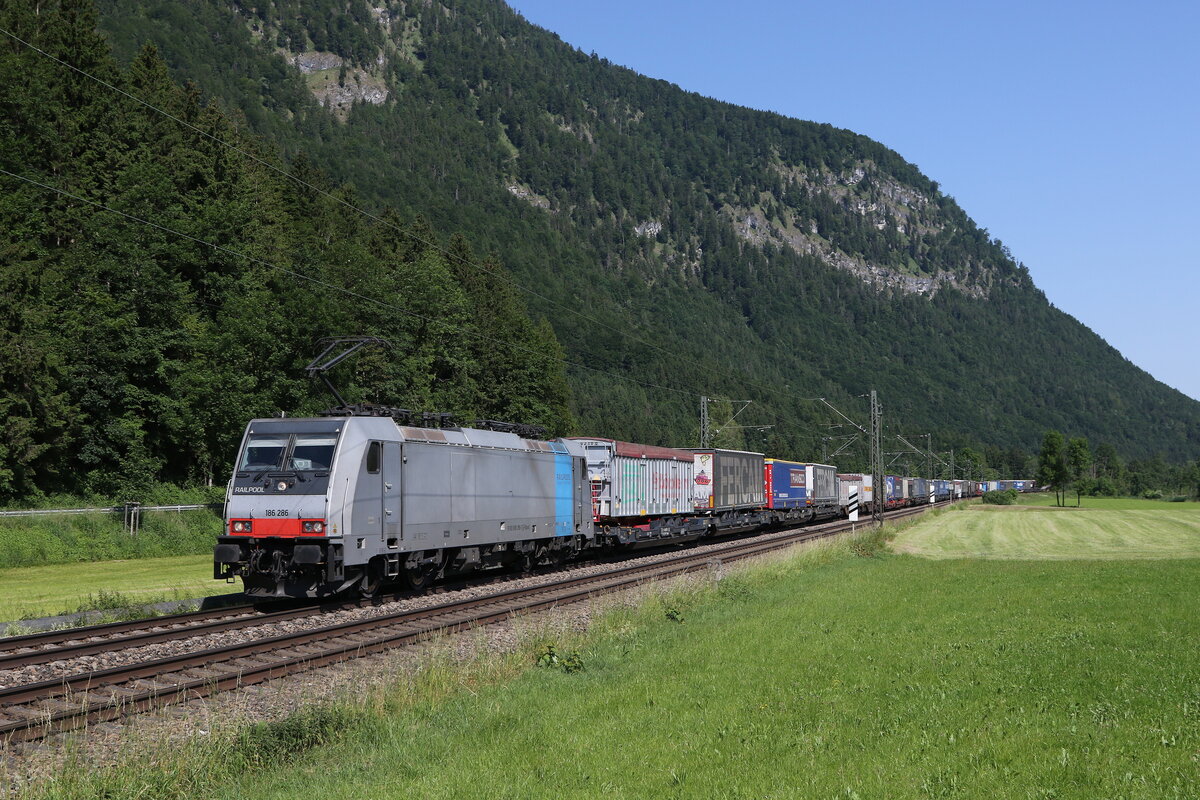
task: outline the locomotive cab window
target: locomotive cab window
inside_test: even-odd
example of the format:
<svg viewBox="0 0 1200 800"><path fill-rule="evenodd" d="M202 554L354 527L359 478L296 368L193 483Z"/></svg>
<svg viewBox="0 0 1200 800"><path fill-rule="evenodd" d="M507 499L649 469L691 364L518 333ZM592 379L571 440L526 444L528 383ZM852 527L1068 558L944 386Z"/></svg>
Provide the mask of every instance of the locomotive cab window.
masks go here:
<svg viewBox="0 0 1200 800"><path fill-rule="evenodd" d="M288 444L288 436L263 436L249 436L239 470L243 471L252 470L277 470L281 468L283 457Z"/></svg>
<svg viewBox="0 0 1200 800"><path fill-rule="evenodd" d="M366 457L366 468L368 473L377 475L380 471L381 459L381 443L377 441L372 441L369 446Z"/></svg>
<svg viewBox="0 0 1200 800"><path fill-rule="evenodd" d="M328 470L332 463L334 450L336 445L336 437L325 434L296 434L294 443L289 461L289 469L299 471Z"/></svg>

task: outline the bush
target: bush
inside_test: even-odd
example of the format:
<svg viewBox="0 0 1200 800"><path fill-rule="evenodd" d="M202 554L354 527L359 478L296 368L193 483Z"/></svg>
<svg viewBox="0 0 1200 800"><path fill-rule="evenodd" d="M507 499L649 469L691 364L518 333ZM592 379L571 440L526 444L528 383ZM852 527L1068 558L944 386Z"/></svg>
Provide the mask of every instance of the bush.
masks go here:
<svg viewBox="0 0 1200 800"><path fill-rule="evenodd" d="M1163 496L1163 492L1158 489L1148 489L1142 492L1142 497L1145 499L1161 499Z"/></svg>
<svg viewBox="0 0 1200 800"><path fill-rule="evenodd" d="M257 766L275 765L299 753L330 743L346 732L370 721L362 710L342 705L334 705L328 707L310 706L304 707L282 719L258 723L240 731L238 751L244 754L248 765Z"/></svg>
<svg viewBox="0 0 1200 800"><path fill-rule="evenodd" d="M103 560L203 554L210 551L222 528L220 514L209 511L162 512L143 512L140 531L134 537L125 529L121 515L103 513L55 516L0 518L0 568L20 567Z"/></svg>
<svg viewBox="0 0 1200 800"><path fill-rule="evenodd" d="M982 501L984 504L1005 505L1012 505L1017 503L1018 493L1015 489L1005 489L1007 490L988 491L983 494Z"/></svg>
<svg viewBox="0 0 1200 800"><path fill-rule="evenodd" d="M1118 488L1115 482L1109 477L1103 476L1090 482L1089 491L1082 492L1090 496L1096 496L1115 497L1118 493Z"/></svg>

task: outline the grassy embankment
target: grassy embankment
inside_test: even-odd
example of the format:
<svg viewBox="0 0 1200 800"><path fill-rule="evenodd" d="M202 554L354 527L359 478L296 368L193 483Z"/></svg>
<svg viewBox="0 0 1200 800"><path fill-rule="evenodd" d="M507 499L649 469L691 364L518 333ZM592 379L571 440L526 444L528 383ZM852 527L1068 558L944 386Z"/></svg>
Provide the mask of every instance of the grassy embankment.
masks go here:
<svg viewBox="0 0 1200 800"><path fill-rule="evenodd" d="M144 511L137 536L131 536L124 527L121 515L108 513L0 518L0 621L46 616L72 611L109 607L122 602L138 603L195 597L232 590L211 580L211 554L216 535L221 531L220 515L211 511L163 512ZM194 489L186 491L174 490L147 500L147 504L202 504L221 499L219 490ZM42 506L56 508L103 506L104 501L66 497L47 498Z"/></svg>
<svg viewBox="0 0 1200 800"><path fill-rule="evenodd" d="M1121 498L1086 498L1084 507L1054 507L1052 495L1022 495L1017 506L971 504L929 520L905 532L893 545L897 551L934 558L1101 559L1200 558L1200 504Z"/></svg>
<svg viewBox="0 0 1200 800"><path fill-rule="evenodd" d="M78 563L0 570L0 621L30 619L80 611L126 608L136 605L195 598L240 591L240 584L232 585L212 580L212 554L110 561L95 563ZM5 633L0 625L0 635Z"/></svg>
<svg viewBox="0 0 1200 800"><path fill-rule="evenodd" d="M149 797L755 797L1195 797L1200 791L1200 560L1021 561L941 560L882 554L845 544L660 597L635 610L610 612L581 641L557 640L558 652L579 651L581 671L531 667L539 648L395 677L388 688L286 722L184 748L98 776L71 769L54 791L66 796ZM950 511L932 523L972 523L976 516L1017 523L1024 515Z"/></svg>

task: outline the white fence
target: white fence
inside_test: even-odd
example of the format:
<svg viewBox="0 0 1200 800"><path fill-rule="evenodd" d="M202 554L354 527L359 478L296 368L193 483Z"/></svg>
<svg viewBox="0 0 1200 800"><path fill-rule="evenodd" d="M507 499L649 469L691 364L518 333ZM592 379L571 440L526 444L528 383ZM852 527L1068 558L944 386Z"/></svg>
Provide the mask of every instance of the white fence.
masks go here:
<svg viewBox="0 0 1200 800"><path fill-rule="evenodd" d="M222 511L223 503L208 504L145 506L135 501L120 506L108 507L0 511L0 517L28 517L79 514L109 513L114 514L119 513L123 514L124 525L131 535L135 535L140 527L140 520L142 511L155 511L178 512L198 510L207 510Z"/></svg>

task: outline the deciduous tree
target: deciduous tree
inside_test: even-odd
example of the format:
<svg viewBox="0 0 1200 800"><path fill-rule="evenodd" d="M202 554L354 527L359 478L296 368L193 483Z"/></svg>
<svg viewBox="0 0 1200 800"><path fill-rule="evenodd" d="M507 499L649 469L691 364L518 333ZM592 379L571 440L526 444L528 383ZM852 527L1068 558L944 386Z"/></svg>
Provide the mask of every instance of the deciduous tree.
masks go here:
<svg viewBox="0 0 1200 800"><path fill-rule="evenodd" d="M1064 437L1061 433L1055 430L1046 431L1039 456L1037 477L1039 484L1051 486L1056 492L1056 504L1060 506L1064 504L1066 487L1070 477L1070 471Z"/></svg>

